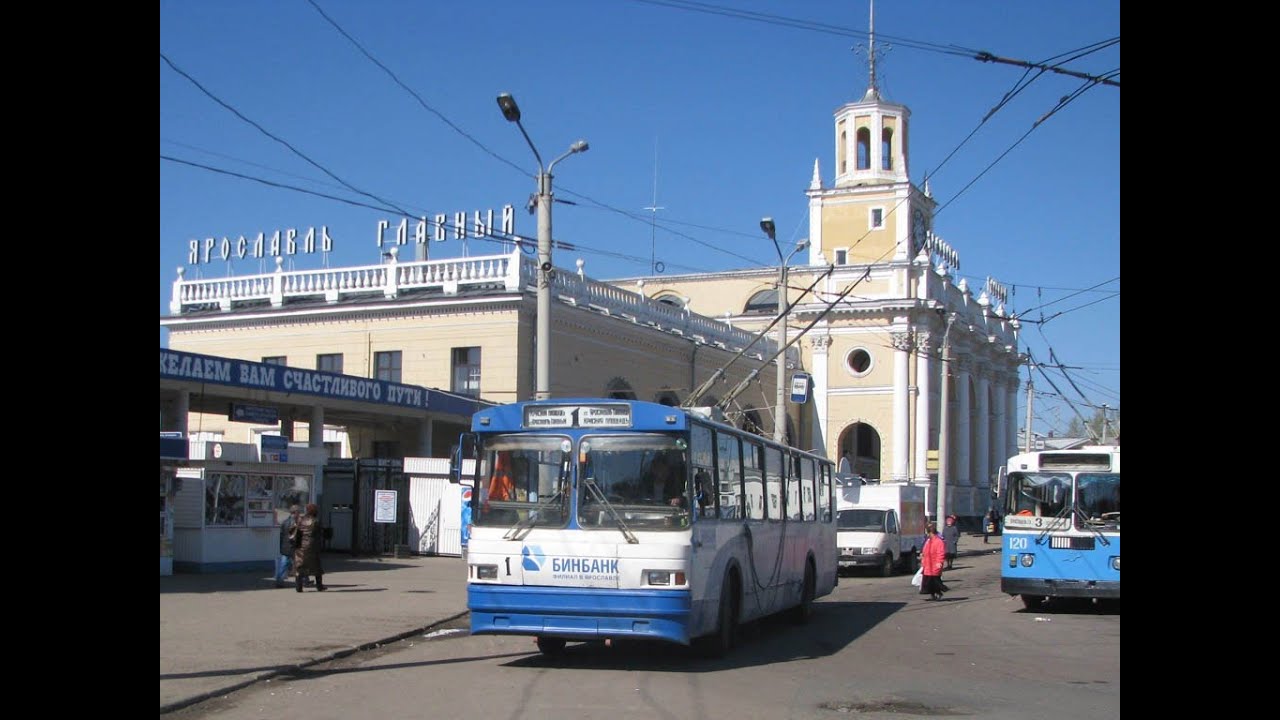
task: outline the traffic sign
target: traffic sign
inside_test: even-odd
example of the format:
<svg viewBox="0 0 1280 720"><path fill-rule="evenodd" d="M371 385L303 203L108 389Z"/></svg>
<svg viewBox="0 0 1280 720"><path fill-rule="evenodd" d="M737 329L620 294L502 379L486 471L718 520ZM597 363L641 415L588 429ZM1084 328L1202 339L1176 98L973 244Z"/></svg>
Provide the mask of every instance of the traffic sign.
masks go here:
<svg viewBox="0 0 1280 720"><path fill-rule="evenodd" d="M791 391L790 398L793 403L802 404L807 401L808 395L810 376L808 373L799 372L793 374L791 380Z"/></svg>

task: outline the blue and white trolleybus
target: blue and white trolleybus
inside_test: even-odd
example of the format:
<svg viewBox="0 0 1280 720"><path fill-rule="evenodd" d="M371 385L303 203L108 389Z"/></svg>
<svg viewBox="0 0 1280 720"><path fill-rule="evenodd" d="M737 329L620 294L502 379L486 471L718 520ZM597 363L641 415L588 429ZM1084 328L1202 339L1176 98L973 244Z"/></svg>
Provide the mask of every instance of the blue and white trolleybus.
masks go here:
<svg viewBox="0 0 1280 720"><path fill-rule="evenodd" d="M1120 446L1090 446L1070 450L1045 450L1016 455L1009 459L1002 487L1004 523L1001 591L1020 596L1028 610L1049 599L1062 597L1120 599Z"/></svg>
<svg viewBox="0 0 1280 720"><path fill-rule="evenodd" d="M472 634L534 635L543 654L559 654L568 641L643 638L703 646L711 655L729 650L741 623L784 610L806 620L813 600L833 591L837 569L831 461L714 420L708 411L617 399L556 399L516 403L482 410L473 416L471 432L463 436L455 466L474 459L471 532L467 552L468 596Z"/></svg>

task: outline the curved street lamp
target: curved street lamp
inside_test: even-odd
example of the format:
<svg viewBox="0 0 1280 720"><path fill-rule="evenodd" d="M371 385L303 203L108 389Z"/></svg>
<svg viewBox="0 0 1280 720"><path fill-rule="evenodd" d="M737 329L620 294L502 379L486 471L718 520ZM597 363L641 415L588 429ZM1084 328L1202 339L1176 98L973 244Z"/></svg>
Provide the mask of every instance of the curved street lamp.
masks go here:
<svg viewBox="0 0 1280 720"><path fill-rule="evenodd" d="M772 217L766 217L760 220L760 228L773 243L780 261L777 301L778 312L780 317L778 346L780 352L777 371L776 404L774 430L774 440L780 443L785 442L786 405L784 388L786 371L786 354L784 349L787 343L787 329L788 319L785 315L787 311L787 286L788 264L794 255L808 246L808 240L801 240L789 254L784 258L776 239L776 227Z"/></svg>
<svg viewBox="0 0 1280 720"><path fill-rule="evenodd" d="M571 155L588 150L589 146L585 140L578 140L571 145L568 151L556 158L544 169L542 159L521 123L521 114L515 99L508 92L497 95L497 102L505 118L517 125L538 162L536 205L538 212L538 269L536 335L536 383L535 400L549 399L551 284L554 275L552 261L552 170L557 162Z"/></svg>

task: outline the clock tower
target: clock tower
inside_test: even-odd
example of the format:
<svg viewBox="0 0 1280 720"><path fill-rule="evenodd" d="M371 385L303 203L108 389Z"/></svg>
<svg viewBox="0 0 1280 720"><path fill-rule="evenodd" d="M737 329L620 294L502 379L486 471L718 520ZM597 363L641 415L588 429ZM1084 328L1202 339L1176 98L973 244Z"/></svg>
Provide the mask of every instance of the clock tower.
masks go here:
<svg viewBox="0 0 1280 720"><path fill-rule="evenodd" d="M876 48L873 18L868 49L869 85L861 100L844 104L835 111L835 178L832 187L823 187L817 160L808 194L810 201L810 264L859 265L894 260L909 260L921 251L931 225L934 200L911 184L908 163L909 108L882 98L876 79Z"/></svg>

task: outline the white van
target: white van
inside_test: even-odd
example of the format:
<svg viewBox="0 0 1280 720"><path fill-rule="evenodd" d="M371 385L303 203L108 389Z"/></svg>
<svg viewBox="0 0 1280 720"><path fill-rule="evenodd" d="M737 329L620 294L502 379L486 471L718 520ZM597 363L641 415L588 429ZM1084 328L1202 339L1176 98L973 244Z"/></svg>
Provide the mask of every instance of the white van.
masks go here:
<svg viewBox="0 0 1280 720"><path fill-rule="evenodd" d="M837 503L837 542L839 570L861 567L876 568L882 576L890 576L896 566L910 572L915 571L925 538L925 487L901 483L867 485L843 484Z"/></svg>

